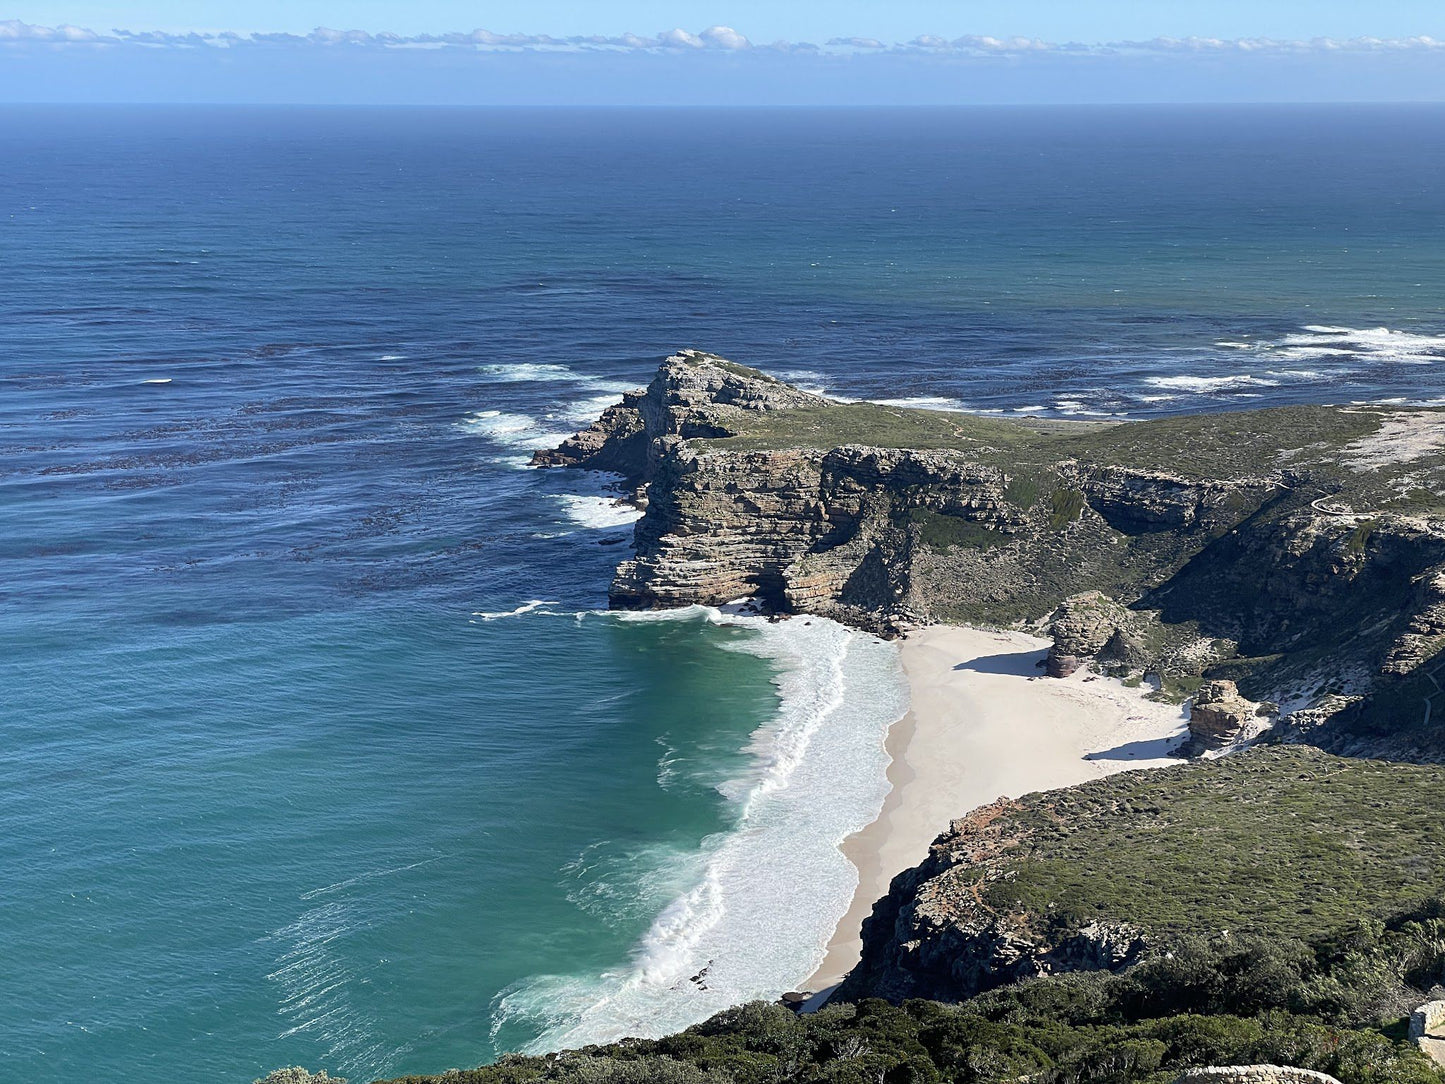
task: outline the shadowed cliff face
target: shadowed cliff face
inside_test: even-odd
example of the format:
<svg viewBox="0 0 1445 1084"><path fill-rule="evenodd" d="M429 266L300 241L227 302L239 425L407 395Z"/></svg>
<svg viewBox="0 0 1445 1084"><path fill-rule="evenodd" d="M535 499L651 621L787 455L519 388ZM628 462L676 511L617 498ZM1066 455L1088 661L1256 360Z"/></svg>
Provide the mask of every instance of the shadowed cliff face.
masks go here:
<svg viewBox="0 0 1445 1084"><path fill-rule="evenodd" d="M1128 678L1157 677L1167 694L1183 698L1206 679L1231 679L1249 701L1281 704L1281 733L1340 751L1420 759L1445 759L1445 732L1425 699L1436 691L1429 672L1445 634L1445 417L1435 412L1313 406L1124 423L1025 422L825 400L714 356L689 350L666 360L647 389L629 394L588 429L533 462L614 471L627 477L646 512L636 527L635 555L619 567L609 595L614 608L641 608L720 603L757 595L778 612L813 612L888 635L926 622L1041 623L1054 614L1056 672L1087 664ZM1103 606L1058 607L1085 592L1097 592Z"/></svg>

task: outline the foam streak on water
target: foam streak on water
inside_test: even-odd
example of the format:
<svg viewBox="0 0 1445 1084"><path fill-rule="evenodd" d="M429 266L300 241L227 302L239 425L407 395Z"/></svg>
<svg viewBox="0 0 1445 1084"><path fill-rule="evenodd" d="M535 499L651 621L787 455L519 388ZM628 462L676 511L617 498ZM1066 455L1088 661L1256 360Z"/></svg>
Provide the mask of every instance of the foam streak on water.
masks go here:
<svg viewBox="0 0 1445 1084"><path fill-rule="evenodd" d="M683 1028L740 1001L771 997L802 982L815 968L857 885L857 872L838 850L840 842L876 818L887 792L885 733L906 708L906 695L895 647L826 620L801 617L778 623L696 607L664 614L620 615L615 620L707 620L749 627L756 635L732 647L772 659L779 667L780 713L752 737L748 773L716 783L738 809L734 829L707 840L700 855L663 855L666 862L692 862L695 882L662 910L623 967L599 974L539 976L506 990L496 1005L496 1030L520 1020L544 1027L530 1049L543 1051L633 1036L658 1036Z"/></svg>

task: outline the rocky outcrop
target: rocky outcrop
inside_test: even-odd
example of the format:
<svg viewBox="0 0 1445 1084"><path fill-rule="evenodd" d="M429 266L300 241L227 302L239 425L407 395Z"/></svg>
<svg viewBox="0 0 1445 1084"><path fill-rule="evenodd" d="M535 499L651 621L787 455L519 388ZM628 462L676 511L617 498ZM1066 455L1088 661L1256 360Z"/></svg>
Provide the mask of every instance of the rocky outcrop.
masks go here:
<svg viewBox="0 0 1445 1084"><path fill-rule="evenodd" d="M1438 1065L1445 1067L1445 1001L1436 1000L1421 1005L1412 1012L1408 1027L1408 1037L1417 1044L1423 1053Z"/></svg>
<svg viewBox="0 0 1445 1084"><path fill-rule="evenodd" d="M1063 971L1120 970L1186 942L1302 936L1341 928L1366 916L1386 917L1439 881L1445 862L1435 809L1419 797L1445 777L1445 767L1334 757L1312 748L1258 744L1231 756L1139 772L1125 772L1063 790L1001 799L951 823L920 865L897 876L862 926L862 958L839 992L843 998L962 1000L1017 979Z"/></svg>
<svg viewBox="0 0 1445 1084"><path fill-rule="evenodd" d="M1276 1065L1248 1065L1244 1066L1209 1067L1185 1070L1176 1080L1174 1084L1341 1084L1336 1078L1323 1072Z"/></svg>
<svg viewBox="0 0 1445 1084"><path fill-rule="evenodd" d="M1189 725L1190 738L1184 749L1185 755L1197 755L1226 748L1256 734L1267 726L1270 716L1275 713L1273 706L1248 700L1240 695L1235 682L1227 680L1210 680L1202 683L1191 702Z"/></svg>
<svg viewBox="0 0 1445 1084"><path fill-rule="evenodd" d="M1007 530L1012 520L1003 497L1003 473L978 465L959 453L851 447L830 450L724 451L701 449L674 437L658 440L647 511L635 534L636 558L621 564L609 595L614 606L629 608L722 602L756 594L780 611L818 613L884 632L921 617L911 605L911 554L918 541L906 515L913 508L994 530Z"/></svg>
<svg viewBox="0 0 1445 1084"><path fill-rule="evenodd" d="M1040 925L1038 917L1018 910L998 911L988 903L989 887L1011 877L1011 860L1028 851L1030 832L1020 829L1012 815L1020 808L1016 802L1002 799L953 822L948 831L933 843L927 861L897 877L864 926L865 956L838 993L841 998L880 996L896 1002L915 997L952 1001L962 999L1003 984L1057 972L1085 970L1122 970L1140 959L1147 946L1141 931L1126 923L1095 920L1076 927Z"/></svg>
<svg viewBox="0 0 1445 1084"><path fill-rule="evenodd" d="M1405 629L1391 645L1381 666L1381 673L1391 676L1404 676L1416 670L1433 658L1445 645L1445 572L1433 569L1419 579L1418 597L1415 601L1415 612L1411 615Z"/></svg>
<svg viewBox="0 0 1445 1084"><path fill-rule="evenodd" d="M1280 483L1275 477L1214 480L1189 479L1172 473L1114 465L1088 466L1072 464L1061 472L1088 495L1090 506L1110 524L1127 533L1193 528L1223 515L1232 522L1237 516L1231 514L1230 504L1241 495L1248 497L1251 491L1272 489Z"/></svg>
<svg viewBox="0 0 1445 1084"><path fill-rule="evenodd" d="M1088 592L1068 598L1051 616L1049 629L1053 642L1046 658L1046 673L1052 677L1065 678L1098 655L1142 666L1152 660L1140 630L1141 621L1128 609L1098 592Z"/></svg>
<svg viewBox="0 0 1445 1084"><path fill-rule="evenodd" d="M531 465L541 467L567 467L616 473L626 477L635 484L641 481L646 469L650 440L639 408L647 393L644 389L625 393L621 402L606 409L597 422L566 440L555 449L535 452Z"/></svg>
<svg viewBox="0 0 1445 1084"><path fill-rule="evenodd" d="M621 402L605 410L597 422L562 443L557 449L535 452L531 465L545 467L564 466L621 473L635 484L643 482L660 459L663 438L721 437L734 433L738 417L750 412L824 405L826 401L762 373L697 350L684 350L666 359L646 389L625 393Z"/></svg>

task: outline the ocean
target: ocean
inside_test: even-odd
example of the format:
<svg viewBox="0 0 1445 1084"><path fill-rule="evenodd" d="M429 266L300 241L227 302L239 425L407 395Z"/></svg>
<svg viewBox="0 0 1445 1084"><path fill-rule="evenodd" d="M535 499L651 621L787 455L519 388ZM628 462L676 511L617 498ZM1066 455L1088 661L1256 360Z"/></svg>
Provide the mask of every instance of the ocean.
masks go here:
<svg viewBox="0 0 1445 1084"><path fill-rule="evenodd" d="M70 107L0 108L0 788L0 1078L44 1081L98 1075L115 1084L185 1077L243 1081L298 1063L360 1080L481 1063L497 1054L677 1029L742 999L773 996L809 976L856 881L835 844L874 817L885 793L883 735L907 704L893 647L821 620L769 624L696 608L663 615L607 615L606 586L636 514L611 502L606 477L526 469L528 455L581 426L678 347L705 348L831 394L1022 416L1129 416L1317 401L1445 401L1445 108L1337 107L859 111L542 111Z"/></svg>

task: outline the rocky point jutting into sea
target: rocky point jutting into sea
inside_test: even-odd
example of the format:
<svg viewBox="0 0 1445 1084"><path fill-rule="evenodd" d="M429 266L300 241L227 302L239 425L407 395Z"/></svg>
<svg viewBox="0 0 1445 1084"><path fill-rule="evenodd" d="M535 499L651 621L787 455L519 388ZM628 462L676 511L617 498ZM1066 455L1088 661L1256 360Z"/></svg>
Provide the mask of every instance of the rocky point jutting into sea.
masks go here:
<svg viewBox="0 0 1445 1084"><path fill-rule="evenodd" d="M1445 728L1433 711L1433 661L1445 640L1445 413L1429 408L1308 406L1118 422L1017 421L865 403L837 403L709 354L686 350L666 360L647 389L628 394L590 427L533 462L621 473L645 512L635 531L635 556L620 565L609 594L613 608L665 607L757 596L776 613L814 613L886 634L937 621L1033 627L1053 635L1048 673L1060 676L1087 664L1129 680L1156 678L1167 696L1196 696L1194 752L1216 749L1261 732L1341 753L1445 761Z"/></svg>

